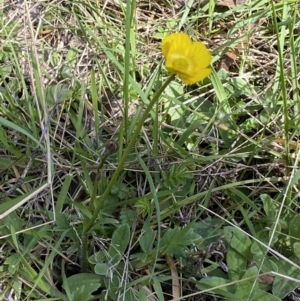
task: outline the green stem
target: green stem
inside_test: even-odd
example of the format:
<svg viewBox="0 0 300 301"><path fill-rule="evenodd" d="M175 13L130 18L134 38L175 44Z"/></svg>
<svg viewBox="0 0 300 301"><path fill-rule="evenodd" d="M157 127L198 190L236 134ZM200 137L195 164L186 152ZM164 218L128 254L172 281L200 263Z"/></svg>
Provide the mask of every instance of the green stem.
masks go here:
<svg viewBox="0 0 300 301"><path fill-rule="evenodd" d="M94 182L93 190L92 195L90 200L89 209L91 211L93 210L94 204L96 197L98 189L100 179L101 175L102 168L104 165L104 164L110 153L106 148L105 151L105 152L99 163L97 168L96 175Z"/></svg>
<svg viewBox="0 0 300 301"><path fill-rule="evenodd" d="M171 75L164 83L153 97L149 103L136 127L134 132L129 142L119 163L117 168L113 174L113 175L100 199L92 217L84 228L83 233L86 234L90 230L98 216L102 208L104 203L110 192L112 187L115 183L117 181L118 177L122 170L127 158L131 151L140 133L142 127L151 110L154 105L158 100L162 93L172 80L174 79L175 75Z"/></svg>
<svg viewBox="0 0 300 301"><path fill-rule="evenodd" d="M87 273L88 271L88 260L87 256L88 252L88 237L87 233L84 232L84 230L83 230L83 234L80 248L81 252L80 253L80 260L81 270L83 273Z"/></svg>
<svg viewBox="0 0 300 301"><path fill-rule="evenodd" d="M129 142L119 163L117 168L113 174L104 192L100 198L96 208L90 220L83 224L82 243L81 253L82 267L83 272L87 272L87 258L88 252L87 248L88 238L88 232L94 224L95 221L99 215L105 201L110 193L113 186L116 182L122 170L127 158L131 151L140 133L145 121L154 105L159 99L162 93L172 80L174 79L175 75L171 75L163 84L150 101L141 118L136 126L135 130Z"/></svg>

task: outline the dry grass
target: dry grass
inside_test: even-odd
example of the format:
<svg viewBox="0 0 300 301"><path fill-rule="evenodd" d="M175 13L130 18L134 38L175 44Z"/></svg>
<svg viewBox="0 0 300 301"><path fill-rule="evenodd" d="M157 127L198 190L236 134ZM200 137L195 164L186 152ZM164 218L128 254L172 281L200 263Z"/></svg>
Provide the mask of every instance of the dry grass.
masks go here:
<svg viewBox="0 0 300 301"><path fill-rule="evenodd" d="M299 30L298 2L273 4L277 14L274 22L271 2L251 2L245 3L213 2L181 1L138 1L130 26L125 2L116 0L87 2L53 1L2 1L0 72L0 156L1 221L0 226L2 267L0 271L1 289L7 300L121 300L183 300L224 300L240 293L234 281L243 285L249 278L257 279L244 289L248 296L241 296L239 300L249 300L251 293L263 292L260 298L292 300L292 296L297 296L297 282L287 281L288 277L299 281L295 268L299 266L296 243L299 237L293 232L298 216L298 172ZM92 227L83 238L84 230L116 170L140 117L167 74L161 64L160 40L169 33L178 30L187 31L193 38L202 40L212 51L216 73L199 85L184 87L177 79L170 84L147 119L135 145ZM89 275L83 274L84 238L88 241ZM290 284L279 290L281 278ZM229 227L247 231L240 236ZM267 272L269 283L258 276ZM282 278L273 274L274 271L283 274ZM85 283L79 290L75 283ZM273 252L266 252L266 244ZM214 286L204 282L210 279ZM127 44L131 50L127 57Z"/></svg>

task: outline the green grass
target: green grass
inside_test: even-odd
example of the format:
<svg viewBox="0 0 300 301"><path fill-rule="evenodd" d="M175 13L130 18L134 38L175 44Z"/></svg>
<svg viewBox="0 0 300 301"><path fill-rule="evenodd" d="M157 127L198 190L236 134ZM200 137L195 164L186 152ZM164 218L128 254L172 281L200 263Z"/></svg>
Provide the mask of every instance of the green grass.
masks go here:
<svg viewBox="0 0 300 301"><path fill-rule="evenodd" d="M187 1L181 9L178 1L116 1L59 2L49 1L32 5L29 1L16 5L2 1L0 32L1 41L0 62L0 234L1 243L0 293L3 300L149 300L223 300L254 301L293 300L298 294L300 261L299 172L299 48L299 1L251 1L229 8L214 0L201 5L196 1ZM195 40L202 40L213 53L213 74L197 85L184 86L178 78L170 77L165 68L160 46L162 38L175 31L185 31Z"/></svg>

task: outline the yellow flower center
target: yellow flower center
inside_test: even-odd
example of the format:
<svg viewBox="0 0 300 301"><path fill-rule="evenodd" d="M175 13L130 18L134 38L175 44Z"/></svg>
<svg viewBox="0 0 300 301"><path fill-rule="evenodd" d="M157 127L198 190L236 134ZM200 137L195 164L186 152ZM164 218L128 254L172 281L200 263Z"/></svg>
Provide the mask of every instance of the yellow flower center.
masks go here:
<svg viewBox="0 0 300 301"><path fill-rule="evenodd" d="M181 73L182 73L186 74L188 70L189 66L189 63L187 59L182 57L178 58L173 61L173 68L177 71Z"/></svg>

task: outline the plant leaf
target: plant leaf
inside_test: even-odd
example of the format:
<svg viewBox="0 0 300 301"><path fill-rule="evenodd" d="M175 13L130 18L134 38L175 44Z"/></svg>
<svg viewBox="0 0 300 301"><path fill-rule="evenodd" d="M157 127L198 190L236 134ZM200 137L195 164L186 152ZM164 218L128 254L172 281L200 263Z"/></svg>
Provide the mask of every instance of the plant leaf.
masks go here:
<svg viewBox="0 0 300 301"><path fill-rule="evenodd" d="M110 255L112 259L112 263L114 264L120 261L122 256L124 253L128 245L130 238L130 229L128 224L123 224L116 229L113 234L112 239L110 246L108 250L108 254Z"/></svg>
<svg viewBox="0 0 300 301"><path fill-rule="evenodd" d="M146 253L150 251L151 251L154 240L156 235L156 231L153 230L149 227L145 232L141 238L140 237L139 243L143 251Z"/></svg>

